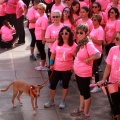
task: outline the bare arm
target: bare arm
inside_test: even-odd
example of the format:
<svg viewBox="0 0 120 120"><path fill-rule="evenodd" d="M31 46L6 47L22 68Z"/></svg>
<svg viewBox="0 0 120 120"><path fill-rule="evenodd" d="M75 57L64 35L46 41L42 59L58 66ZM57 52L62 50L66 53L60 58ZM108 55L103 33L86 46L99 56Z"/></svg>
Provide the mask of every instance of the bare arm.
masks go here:
<svg viewBox="0 0 120 120"><path fill-rule="evenodd" d="M104 40L96 40L92 39L92 42L99 45L102 45L102 41Z"/></svg>
<svg viewBox="0 0 120 120"><path fill-rule="evenodd" d="M42 42L44 45L45 41L45 31L47 30L42 30L42 36L41 34L42 38Z"/></svg>
<svg viewBox="0 0 120 120"><path fill-rule="evenodd" d="M52 43L56 41L56 38L51 38L53 39L47 38L46 41L48 43Z"/></svg>

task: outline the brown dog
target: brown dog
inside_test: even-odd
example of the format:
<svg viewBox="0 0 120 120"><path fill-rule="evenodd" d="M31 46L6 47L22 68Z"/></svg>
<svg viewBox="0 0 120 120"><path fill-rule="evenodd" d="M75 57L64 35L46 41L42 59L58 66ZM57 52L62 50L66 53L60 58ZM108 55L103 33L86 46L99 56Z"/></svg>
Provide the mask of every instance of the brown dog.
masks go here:
<svg viewBox="0 0 120 120"><path fill-rule="evenodd" d="M37 97L39 96L40 90L41 89L45 86L37 85L39 86L36 86L30 85L24 82L20 81L16 81L12 82L5 90L0 90L2 92L6 92L13 84L13 94L12 101L13 107L16 107L14 104L15 97L17 96L17 98L20 104L22 105L22 102L20 101L20 97L23 92L29 96L30 96L31 100L32 107L33 109L33 113L36 114L35 108L38 108L37 101Z"/></svg>

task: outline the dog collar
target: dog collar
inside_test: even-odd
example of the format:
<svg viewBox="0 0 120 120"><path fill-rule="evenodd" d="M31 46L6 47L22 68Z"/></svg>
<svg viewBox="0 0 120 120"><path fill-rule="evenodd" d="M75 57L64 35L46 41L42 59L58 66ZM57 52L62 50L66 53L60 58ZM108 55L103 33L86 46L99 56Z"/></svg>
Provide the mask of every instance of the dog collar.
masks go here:
<svg viewBox="0 0 120 120"><path fill-rule="evenodd" d="M36 97L38 96L35 94L33 90L33 86L31 84L30 89L30 90L33 96Z"/></svg>

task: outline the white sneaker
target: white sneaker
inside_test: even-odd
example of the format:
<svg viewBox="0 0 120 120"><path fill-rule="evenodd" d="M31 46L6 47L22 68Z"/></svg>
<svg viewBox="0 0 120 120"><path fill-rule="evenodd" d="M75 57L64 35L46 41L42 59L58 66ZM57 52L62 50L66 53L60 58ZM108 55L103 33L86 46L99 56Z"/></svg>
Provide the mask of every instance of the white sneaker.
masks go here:
<svg viewBox="0 0 120 120"><path fill-rule="evenodd" d="M93 88L90 92L92 93L96 93L101 91L102 89L99 87L97 86Z"/></svg>
<svg viewBox="0 0 120 120"><path fill-rule="evenodd" d="M46 67L44 66L39 66L34 68L36 69L34 70L46 70Z"/></svg>

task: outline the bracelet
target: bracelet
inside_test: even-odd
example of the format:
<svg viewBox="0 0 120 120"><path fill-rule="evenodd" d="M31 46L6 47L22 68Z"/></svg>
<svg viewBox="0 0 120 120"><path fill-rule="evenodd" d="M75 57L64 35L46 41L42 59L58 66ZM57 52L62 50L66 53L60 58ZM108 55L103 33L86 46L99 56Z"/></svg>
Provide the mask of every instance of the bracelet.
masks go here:
<svg viewBox="0 0 120 120"><path fill-rule="evenodd" d="M52 65L54 64L54 60L52 59L50 59L49 64Z"/></svg>

